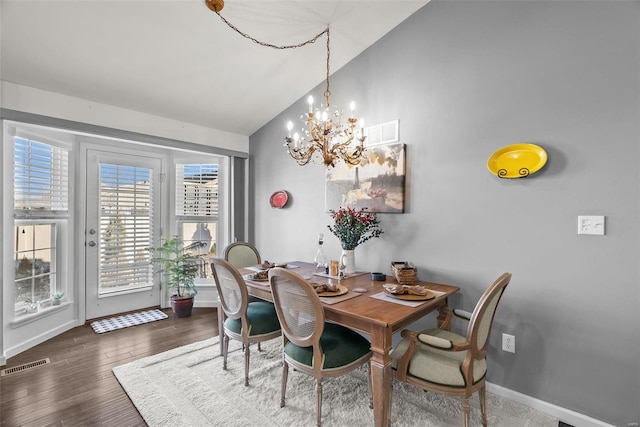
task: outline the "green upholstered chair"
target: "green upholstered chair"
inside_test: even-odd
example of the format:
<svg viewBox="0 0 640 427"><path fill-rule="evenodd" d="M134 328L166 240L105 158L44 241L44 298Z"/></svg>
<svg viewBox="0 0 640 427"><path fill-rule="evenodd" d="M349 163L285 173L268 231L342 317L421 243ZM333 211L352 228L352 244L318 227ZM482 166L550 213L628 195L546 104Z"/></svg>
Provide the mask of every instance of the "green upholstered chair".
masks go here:
<svg viewBox="0 0 640 427"><path fill-rule="evenodd" d="M223 369L227 369L227 362L229 338L242 342L245 355L245 386L249 385L250 344L269 340L281 336L281 330L273 303L265 301L253 302L248 302L248 293L245 282L238 270L225 260L215 258L212 262L212 270L220 300L220 304L226 319L220 332L223 343Z"/></svg>
<svg viewBox="0 0 640 427"><path fill-rule="evenodd" d="M317 425L321 426L322 402L322 378L343 375L370 361L372 354L369 341L355 331L340 325L325 322L324 310L320 299L309 282L297 273L281 268L274 268L269 271L270 283L277 314L282 327L283 353L284 360L281 399L281 407L285 406L286 389L289 366L298 371L314 377L316 381L316 399ZM371 380L369 375L369 390L371 387Z"/></svg>
<svg viewBox="0 0 640 427"><path fill-rule="evenodd" d="M391 353L394 376L400 380L416 386L426 391L438 392L462 397L462 405L465 427L469 425L469 397L478 390L482 417L482 425L487 426L485 378L487 371L486 355L489 343L489 337L494 316L498 304L504 291L511 279L511 273L504 273L485 291L472 313L457 309L452 311L455 317L469 321L466 336L439 329L432 329L415 332L406 330L402 331L403 339Z"/></svg>
<svg viewBox="0 0 640 427"><path fill-rule="evenodd" d="M261 264L261 258L257 249L252 245L243 241L239 241L230 244L224 249L223 256L225 260L238 269ZM224 319L224 314L222 309L218 308L218 325L221 336L222 334ZM259 299L249 295L249 302L255 302L260 301ZM223 354L223 341L221 338L220 343L220 354ZM260 343L258 343L258 348L260 351Z"/></svg>

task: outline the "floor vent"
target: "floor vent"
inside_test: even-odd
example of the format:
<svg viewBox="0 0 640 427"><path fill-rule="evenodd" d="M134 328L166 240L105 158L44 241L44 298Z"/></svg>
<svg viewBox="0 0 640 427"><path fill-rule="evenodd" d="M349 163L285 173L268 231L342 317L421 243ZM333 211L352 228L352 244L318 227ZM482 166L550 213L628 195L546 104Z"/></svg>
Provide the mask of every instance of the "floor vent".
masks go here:
<svg viewBox="0 0 640 427"><path fill-rule="evenodd" d="M50 362L49 358L46 358L14 367L6 369L0 370L0 376L7 376L15 373L20 372L43 365L51 363Z"/></svg>

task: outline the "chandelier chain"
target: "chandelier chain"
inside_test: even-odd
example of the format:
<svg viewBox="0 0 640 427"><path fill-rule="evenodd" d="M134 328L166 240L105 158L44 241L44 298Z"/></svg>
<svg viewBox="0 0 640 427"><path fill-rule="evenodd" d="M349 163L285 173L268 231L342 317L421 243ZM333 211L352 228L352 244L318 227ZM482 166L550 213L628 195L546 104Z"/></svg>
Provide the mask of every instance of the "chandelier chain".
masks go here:
<svg viewBox="0 0 640 427"><path fill-rule="evenodd" d="M327 27L325 31L326 31L327 37L327 48L326 71L326 90L324 95L325 97L327 107L329 107L330 87L329 79L330 71L330 34L329 27Z"/></svg>
<svg viewBox="0 0 640 427"><path fill-rule="evenodd" d="M255 43L265 47L269 47L275 49L293 49L305 46L305 45L314 43L322 36L326 33L328 35L329 31L329 27L326 28L321 32L316 35L312 38L303 42L297 44L289 45L277 45L261 41L240 30L235 26L224 18L219 12L216 12L223 22L236 32L242 36L254 42Z"/></svg>

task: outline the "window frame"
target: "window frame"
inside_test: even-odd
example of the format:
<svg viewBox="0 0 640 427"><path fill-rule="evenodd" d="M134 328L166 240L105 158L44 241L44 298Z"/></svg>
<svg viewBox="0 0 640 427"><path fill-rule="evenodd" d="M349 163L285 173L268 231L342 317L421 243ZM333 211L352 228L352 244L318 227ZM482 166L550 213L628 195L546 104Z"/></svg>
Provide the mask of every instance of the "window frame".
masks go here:
<svg viewBox="0 0 640 427"><path fill-rule="evenodd" d="M72 142L63 140L47 135L51 133L59 134L54 130L49 131L42 129L42 133L28 125L23 128L18 123L6 127L6 134L10 139L6 153L8 158L5 166L9 167L10 182L6 189L13 195L14 202L8 207L12 213L12 231L21 226L47 224L55 224L55 236L52 243L56 253L51 256L55 259L55 266L51 266L51 270L55 270L55 285L50 287L50 294L48 298L37 301L37 311L52 304L54 294L59 292L67 295L67 299L71 299L69 292L68 281L71 276L71 270L72 260L63 255L68 252L70 238L70 225L73 221L73 211L74 201L71 183L75 177L74 170L74 146ZM15 156L16 138L25 139L58 148L66 151L67 160L66 175L66 198L67 210L28 209L16 209L15 198L15 189L16 169ZM26 311L26 303L16 301L17 295L15 268L10 273L12 279L11 294L5 296L13 300L14 318L35 315ZM11 252L11 257L15 263L16 249L14 242ZM14 236L12 232L12 240Z"/></svg>
<svg viewBox="0 0 640 427"><path fill-rule="evenodd" d="M173 225L174 235L183 236L184 230L184 225L188 223L196 223L215 224L215 238L211 243L216 245L216 256L219 256L221 244L224 240L226 233L224 229L221 225L228 226L228 216L225 209L225 190L226 176L228 175L229 161L226 156L209 155L196 157L190 156L177 156L172 159L171 170L171 212L174 220ZM218 164L217 177L218 181L217 190L217 215L178 215L178 205L179 199L178 194L178 165L207 165L210 164ZM200 277L195 279L195 284L199 286L208 287L216 287L210 269L206 272L207 278Z"/></svg>

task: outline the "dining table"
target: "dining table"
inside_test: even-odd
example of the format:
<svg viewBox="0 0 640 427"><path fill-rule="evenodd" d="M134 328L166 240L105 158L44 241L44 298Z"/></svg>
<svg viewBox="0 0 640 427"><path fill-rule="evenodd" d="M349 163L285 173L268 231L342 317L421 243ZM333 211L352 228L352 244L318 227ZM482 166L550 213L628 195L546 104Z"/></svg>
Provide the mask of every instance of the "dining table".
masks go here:
<svg viewBox="0 0 640 427"><path fill-rule="evenodd" d="M390 425L391 415L391 399L393 374L390 355L392 348L392 337L395 332L399 331L428 314L437 310L437 322L439 328L450 329L452 312L448 305L448 298L460 290L458 286L421 281L417 282L428 290L433 298L424 300L416 299L401 299L386 293L383 284L399 284L394 277L386 275L383 280L372 280L371 273L358 271L341 277L331 276L324 270L317 270L314 263L295 261L281 264L313 283L327 283L341 285L342 292L337 292L335 296L321 296L328 293L319 294L324 308L326 320L357 330L369 336L372 352L371 365L371 380L373 400L374 424L378 427L386 427ZM256 271L262 267L256 266L241 269L249 294L267 301L273 301L268 279L254 280Z"/></svg>

